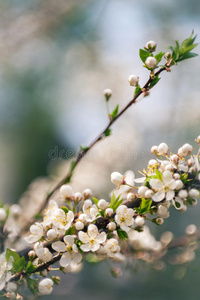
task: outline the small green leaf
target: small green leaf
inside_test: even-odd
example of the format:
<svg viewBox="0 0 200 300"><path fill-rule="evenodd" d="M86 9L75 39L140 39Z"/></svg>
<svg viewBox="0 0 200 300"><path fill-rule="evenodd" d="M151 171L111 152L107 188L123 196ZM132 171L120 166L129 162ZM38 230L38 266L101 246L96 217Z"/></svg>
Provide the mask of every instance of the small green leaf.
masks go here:
<svg viewBox="0 0 200 300"><path fill-rule="evenodd" d="M146 62L147 57L151 56L151 53L143 49L140 49L139 51L139 55L143 63L145 63L145 60Z"/></svg>
<svg viewBox="0 0 200 300"><path fill-rule="evenodd" d="M15 260L14 259L13 266L14 270L18 273L20 273L25 267L25 258L23 257L19 258L21 259Z"/></svg>
<svg viewBox="0 0 200 300"><path fill-rule="evenodd" d="M32 279L29 277L27 279L27 285L31 292L35 295L38 291L38 284L36 280Z"/></svg>
<svg viewBox="0 0 200 300"><path fill-rule="evenodd" d="M61 208L66 214L70 211L69 210L67 207L63 206L61 206Z"/></svg>
<svg viewBox="0 0 200 300"><path fill-rule="evenodd" d="M134 94L135 95L137 95L141 90L141 88L139 84L138 84L135 89Z"/></svg>
<svg viewBox="0 0 200 300"><path fill-rule="evenodd" d="M118 112L119 106L120 105L117 105L111 114L109 114L112 118L113 120L115 118Z"/></svg>
<svg viewBox="0 0 200 300"><path fill-rule="evenodd" d="M97 204L99 201L97 198L93 197L92 198L93 200L96 205L97 205Z"/></svg>
<svg viewBox="0 0 200 300"><path fill-rule="evenodd" d="M70 227L67 231L66 229L65 235L70 235L74 234L74 231L75 227L74 226Z"/></svg>
<svg viewBox="0 0 200 300"><path fill-rule="evenodd" d="M162 180L162 173L158 171L158 169L155 170L157 178L157 179Z"/></svg>
<svg viewBox="0 0 200 300"><path fill-rule="evenodd" d="M139 212L140 214L144 214L149 211L150 207L151 207L152 201L153 200L149 199L142 198L142 200L139 208Z"/></svg>
<svg viewBox="0 0 200 300"><path fill-rule="evenodd" d="M76 166L76 162L74 161L72 161L71 164L71 172L73 172Z"/></svg>
<svg viewBox="0 0 200 300"><path fill-rule="evenodd" d="M165 53L165 52L160 51L162 52L157 53L155 56L156 59L159 64L160 62L161 61L163 56Z"/></svg>
<svg viewBox="0 0 200 300"><path fill-rule="evenodd" d="M111 129L109 127L108 130L107 128L104 134L105 136L106 137L111 135Z"/></svg>
<svg viewBox="0 0 200 300"><path fill-rule="evenodd" d="M156 77L152 79L149 85L149 87L150 89L158 83L160 79L158 74L157 76L154 76Z"/></svg>
<svg viewBox="0 0 200 300"><path fill-rule="evenodd" d="M121 193L116 199L115 196L114 191L111 197L110 208L111 208L115 211L118 207L123 201L123 199L120 199L121 195Z"/></svg>
<svg viewBox="0 0 200 300"><path fill-rule="evenodd" d="M121 228L117 228L117 231L119 238L123 240L124 242L128 237L128 236L127 232L123 231Z"/></svg>
<svg viewBox="0 0 200 300"><path fill-rule="evenodd" d="M33 265L31 261L29 261L26 267L25 271L28 275L29 274L33 273L36 269L37 267L34 265Z"/></svg>
<svg viewBox="0 0 200 300"><path fill-rule="evenodd" d="M185 184L186 183L188 178L188 174L186 173L182 174L181 173L181 178L180 178L183 183Z"/></svg>
<svg viewBox="0 0 200 300"><path fill-rule="evenodd" d="M14 251L13 251L10 249L8 247L5 255L7 261L9 261L10 257L13 257L13 262L17 261L16 262L20 259L20 258L19 254Z"/></svg>
<svg viewBox="0 0 200 300"><path fill-rule="evenodd" d="M118 201L113 207L113 209L115 212L117 208L123 203L123 199L119 200Z"/></svg>
<svg viewBox="0 0 200 300"><path fill-rule="evenodd" d="M81 145L80 147L82 151L87 152L87 150L90 148L87 146L83 146Z"/></svg>

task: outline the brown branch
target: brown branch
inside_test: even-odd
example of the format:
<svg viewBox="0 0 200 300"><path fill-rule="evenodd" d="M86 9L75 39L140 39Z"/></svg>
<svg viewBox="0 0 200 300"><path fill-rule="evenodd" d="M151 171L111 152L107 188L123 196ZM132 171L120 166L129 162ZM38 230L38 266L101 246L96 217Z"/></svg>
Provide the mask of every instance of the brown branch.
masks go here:
<svg viewBox="0 0 200 300"><path fill-rule="evenodd" d="M150 84L153 80L154 79L150 76L148 80L144 86L141 89L123 109L112 119L110 121L106 127L97 137L89 146L89 147L84 150L81 149L78 153L76 158L74 162L74 166L66 176L60 181L57 184L46 197L43 204L41 208L41 210L43 210L47 204L48 201L55 192L64 184L70 182L70 180L73 174L74 169L86 154L86 153L92 149L94 145L104 138L107 131L120 117L120 116L126 112L129 107L136 103L137 98L144 92L149 90L149 86ZM155 74L154 76L157 76L162 72L166 70L168 71L167 67L169 66L166 63L165 67L161 67Z"/></svg>

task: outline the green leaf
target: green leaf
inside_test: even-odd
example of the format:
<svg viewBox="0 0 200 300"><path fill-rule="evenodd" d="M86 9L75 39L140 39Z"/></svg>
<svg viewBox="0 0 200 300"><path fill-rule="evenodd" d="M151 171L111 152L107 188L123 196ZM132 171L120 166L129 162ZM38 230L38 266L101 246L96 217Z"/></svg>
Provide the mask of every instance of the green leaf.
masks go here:
<svg viewBox="0 0 200 300"><path fill-rule="evenodd" d="M81 145L80 147L82 151L87 152L87 150L90 148L87 146L83 146Z"/></svg>
<svg viewBox="0 0 200 300"><path fill-rule="evenodd" d="M139 212L140 214L144 214L149 211L150 207L151 207L152 201L153 200L149 199L142 198L141 203L139 208Z"/></svg>
<svg viewBox="0 0 200 300"><path fill-rule="evenodd" d="M30 290L33 294L36 294L38 291L38 284L36 280L32 279L29 277L27 279L27 285Z"/></svg>
<svg viewBox="0 0 200 300"><path fill-rule="evenodd" d="M76 162L74 161L72 161L71 164L71 172L73 172L76 166Z"/></svg>
<svg viewBox="0 0 200 300"><path fill-rule="evenodd" d="M162 173L158 171L158 169L155 170L157 178L157 179L162 180Z"/></svg>
<svg viewBox="0 0 200 300"><path fill-rule="evenodd" d="M74 234L75 229L74 231L75 227L74 226L70 227L67 231L66 229L65 235L70 235Z"/></svg>
<svg viewBox="0 0 200 300"><path fill-rule="evenodd" d="M113 120L115 118L118 112L119 106L120 105L117 105L111 114L109 114L112 118Z"/></svg>
<svg viewBox="0 0 200 300"><path fill-rule="evenodd" d="M120 199L121 195L121 193L116 199L115 196L114 191L111 197L110 208L111 208L115 211L118 207L123 201L123 199Z"/></svg>
<svg viewBox="0 0 200 300"><path fill-rule="evenodd" d="M37 267L34 265L33 265L31 261L29 261L26 267L25 271L28 275L29 274L33 273L36 269Z"/></svg>
<svg viewBox="0 0 200 300"><path fill-rule="evenodd" d="M96 205L97 205L97 204L99 201L97 198L93 197L92 198L93 200Z"/></svg>
<svg viewBox="0 0 200 300"><path fill-rule="evenodd" d="M178 62L191 58L198 56L198 54L191 52L187 54L179 58L178 58L177 62Z"/></svg>
<svg viewBox="0 0 200 300"><path fill-rule="evenodd" d="M115 203L114 207L113 205L113 209L115 212L117 208L123 203L123 199L119 200L118 199L117 203Z"/></svg>
<svg viewBox="0 0 200 300"><path fill-rule="evenodd" d="M185 184L186 183L188 178L188 174L186 173L182 174L181 173L181 178L180 178L183 183Z"/></svg>
<svg viewBox="0 0 200 300"><path fill-rule="evenodd" d="M9 261L10 257L13 257L13 262L17 262L20 258L19 254L14 251L13 251L10 249L8 247L5 255L7 261Z"/></svg>
<svg viewBox="0 0 200 300"><path fill-rule="evenodd" d="M128 237L128 236L127 232L123 231L121 228L117 228L117 231L119 238L123 240L124 242Z"/></svg>
<svg viewBox="0 0 200 300"><path fill-rule="evenodd" d="M25 259L26 258L22 257L19 259L14 261L13 263L13 267L16 272L19 273L25 268Z"/></svg>
<svg viewBox="0 0 200 300"><path fill-rule="evenodd" d="M161 61L163 56L165 53L165 52L160 51L162 52L157 53L155 56L156 59L159 64L160 62Z"/></svg>
<svg viewBox="0 0 200 300"><path fill-rule="evenodd" d="M157 76L154 76L156 77L152 79L149 85L149 87L150 89L158 83L160 79L158 74Z"/></svg>
<svg viewBox="0 0 200 300"><path fill-rule="evenodd" d="M139 55L143 63L145 63L145 60L146 62L147 57L151 56L151 53L143 49L140 49L139 51Z"/></svg>
<svg viewBox="0 0 200 300"><path fill-rule="evenodd" d="M61 208L66 214L70 211L69 210L67 207L63 206L61 206Z"/></svg>
<svg viewBox="0 0 200 300"><path fill-rule="evenodd" d="M109 127L108 130L107 128L104 134L105 136L106 137L111 135L111 129Z"/></svg>
<svg viewBox="0 0 200 300"><path fill-rule="evenodd" d="M135 95L137 95L141 90L141 88L139 84L138 84L135 89L134 94Z"/></svg>

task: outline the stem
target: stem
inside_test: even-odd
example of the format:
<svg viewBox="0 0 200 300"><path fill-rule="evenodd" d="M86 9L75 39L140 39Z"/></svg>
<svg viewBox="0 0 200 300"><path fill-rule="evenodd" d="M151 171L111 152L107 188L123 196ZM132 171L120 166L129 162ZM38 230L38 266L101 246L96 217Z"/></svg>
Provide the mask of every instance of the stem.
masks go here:
<svg viewBox="0 0 200 300"><path fill-rule="evenodd" d="M151 75L148 80L144 86L141 89L132 99L115 117L116 118L111 119L107 126L105 128L96 138L89 146L89 147L84 150L81 149L78 153L76 158L74 162L74 166L68 174L60 181L57 184L46 197L43 204L40 209L40 211L44 209L45 208L48 201L51 197L62 185L67 183L71 181L70 180L73 174L74 169L86 154L89 151L93 148L95 144L96 144L105 137L106 132L128 109L131 106L136 103L137 98L145 91L149 90L149 86L153 79L152 80ZM158 76L161 72L165 71L167 66L165 67L161 67L155 74L155 76Z"/></svg>

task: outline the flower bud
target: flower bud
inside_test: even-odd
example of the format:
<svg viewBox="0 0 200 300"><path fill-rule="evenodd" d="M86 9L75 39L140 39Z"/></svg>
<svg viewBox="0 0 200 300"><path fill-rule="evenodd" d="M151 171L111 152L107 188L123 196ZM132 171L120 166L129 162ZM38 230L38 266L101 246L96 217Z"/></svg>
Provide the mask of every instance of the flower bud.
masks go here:
<svg viewBox="0 0 200 300"><path fill-rule="evenodd" d="M116 223L115 222L112 222L108 223L107 227L109 230L114 231L116 228Z"/></svg>
<svg viewBox="0 0 200 300"><path fill-rule="evenodd" d="M92 201L90 199L86 199L88 200L85 200L84 205L84 209L86 209L86 210L92 206Z"/></svg>
<svg viewBox="0 0 200 300"><path fill-rule="evenodd" d="M52 285L53 287L53 280L49 278L44 278L46 279L43 279L39 282L38 287L38 289L41 295L47 295L51 294L51 293L53 290Z"/></svg>
<svg viewBox="0 0 200 300"><path fill-rule="evenodd" d="M138 85L139 77L135 75L130 75L128 81L130 84L130 86L137 86Z"/></svg>
<svg viewBox="0 0 200 300"><path fill-rule="evenodd" d="M0 221L5 221L7 217L7 216L6 212L4 208L0 208Z"/></svg>
<svg viewBox="0 0 200 300"><path fill-rule="evenodd" d="M158 153L158 147L156 146L152 146L151 149L151 153L157 155Z"/></svg>
<svg viewBox="0 0 200 300"><path fill-rule="evenodd" d="M73 197L74 193L71 186L69 185L62 185L60 189L60 193L61 197L65 198L69 198Z"/></svg>
<svg viewBox="0 0 200 300"><path fill-rule="evenodd" d="M198 199L199 197L199 191L196 189L191 189L189 192L189 197L193 198L194 199Z"/></svg>
<svg viewBox="0 0 200 300"><path fill-rule="evenodd" d="M84 214L80 214L80 217L79 215L78 220L85 224L87 222L86 218Z"/></svg>
<svg viewBox="0 0 200 300"><path fill-rule="evenodd" d="M98 202L97 206L102 210L105 210L108 206L108 202L106 200L102 199L101 198Z"/></svg>
<svg viewBox="0 0 200 300"><path fill-rule="evenodd" d="M79 201L78 202L82 200L83 198L82 194L80 192L76 192L74 195L74 197L75 201Z"/></svg>
<svg viewBox="0 0 200 300"><path fill-rule="evenodd" d="M106 99L107 102L109 99L112 95L112 90L108 88L104 90L103 93Z"/></svg>
<svg viewBox="0 0 200 300"><path fill-rule="evenodd" d="M150 56L146 58L148 59L145 60L145 65L150 69L154 69L155 68L157 64L157 60L153 57Z"/></svg>
<svg viewBox="0 0 200 300"><path fill-rule="evenodd" d="M136 195L135 197L135 194L131 193L128 193L127 196L127 201L131 201L135 199Z"/></svg>
<svg viewBox="0 0 200 300"><path fill-rule="evenodd" d="M32 260L35 258L36 254L34 250L30 250L28 253L29 258Z"/></svg>
<svg viewBox="0 0 200 300"><path fill-rule="evenodd" d="M197 143L200 143L200 134L195 140Z"/></svg>
<svg viewBox="0 0 200 300"><path fill-rule="evenodd" d="M158 225L162 225L164 223L164 219L162 218L156 218L155 223Z"/></svg>
<svg viewBox="0 0 200 300"><path fill-rule="evenodd" d="M148 163L148 165L154 167L159 165L158 161L154 159L151 159Z"/></svg>
<svg viewBox="0 0 200 300"><path fill-rule="evenodd" d="M187 156L189 153L190 155L193 150L193 147L189 144L187 143L182 146L184 152L187 152Z"/></svg>
<svg viewBox="0 0 200 300"><path fill-rule="evenodd" d="M151 199L154 193L151 189L147 189L149 190L146 190L144 198L150 198Z"/></svg>
<svg viewBox="0 0 200 300"><path fill-rule="evenodd" d="M181 174L176 173L175 172L173 176L175 180L179 180L181 178L180 175Z"/></svg>
<svg viewBox="0 0 200 300"><path fill-rule="evenodd" d="M88 199L88 198L92 197L92 193L91 189L88 188L86 189L82 192L84 199Z"/></svg>
<svg viewBox="0 0 200 300"><path fill-rule="evenodd" d="M185 190L180 190L178 194L179 197L183 199L184 199L188 196L188 192Z"/></svg>
<svg viewBox="0 0 200 300"><path fill-rule="evenodd" d="M180 180L176 180L176 185L175 189L178 190L180 190L184 185L182 181Z"/></svg>
<svg viewBox="0 0 200 300"><path fill-rule="evenodd" d="M106 215L108 216L112 216L114 212L112 208L107 208L105 211Z"/></svg>
<svg viewBox="0 0 200 300"><path fill-rule="evenodd" d="M161 143L158 147L158 151L160 155L166 155L169 150L169 148L167 144L165 143Z"/></svg>
<svg viewBox="0 0 200 300"><path fill-rule="evenodd" d="M111 181L114 185L119 186L123 184L124 182L124 177L121 173L117 172L113 172L111 175Z"/></svg>
<svg viewBox="0 0 200 300"><path fill-rule="evenodd" d="M57 236L58 235L56 231L53 229L51 229L47 231L47 236L49 240L54 240Z"/></svg>
<svg viewBox="0 0 200 300"><path fill-rule="evenodd" d="M45 269L46 270L41 271L41 275L44 277L46 277L48 273L49 272Z"/></svg>
<svg viewBox="0 0 200 300"><path fill-rule="evenodd" d="M145 223L145 221L143 217L139 216L137 216L134 221L136 222L134 223L138 226L143 226Z"/></svg>
<svg viewBox="0 0 200 300"><path fill-rule="evenodd" d="M84 224L80 221L77 221L75 224L76 231L77 230L82 230L84 228Z"/></svg>
<svg viewBox="0 0 200 300"><path fill-rule="evenodd" d="M164 58L168 59L166 60L171 59L172 56L170 52L166 52L164 56Z"/></svg>
<svg viewBox="0 0 200 300"><path fill-rule="evenodd" d="M144 196L145 198L145 194L148 189L146 186L141 186L140 188L139 186L138 193L139 197L143 198Z"/></svg>
<svg viewBox="0 0 200 300"><path fill-rule="evenodd" d="M145 49L150 52L152 52L156 50L156 47L157 45L155 41L148 41L145 46L144 49Z"/></svg>
<svg viewBox="0 0 200 300"><path fill-rule="evenodd" d="M171 156L170 159L175 165L177 165L179 161L179 159L178 155L175 155L175 154Z"/></svg>
<svg viewBox="0 0 200 300"><path fill-rule="evenodd" d="M167 206L166 206L162 204L160 204L159 206L158 204L157 213L160 217L165 218L169 217L169 212Z"/></svg>

